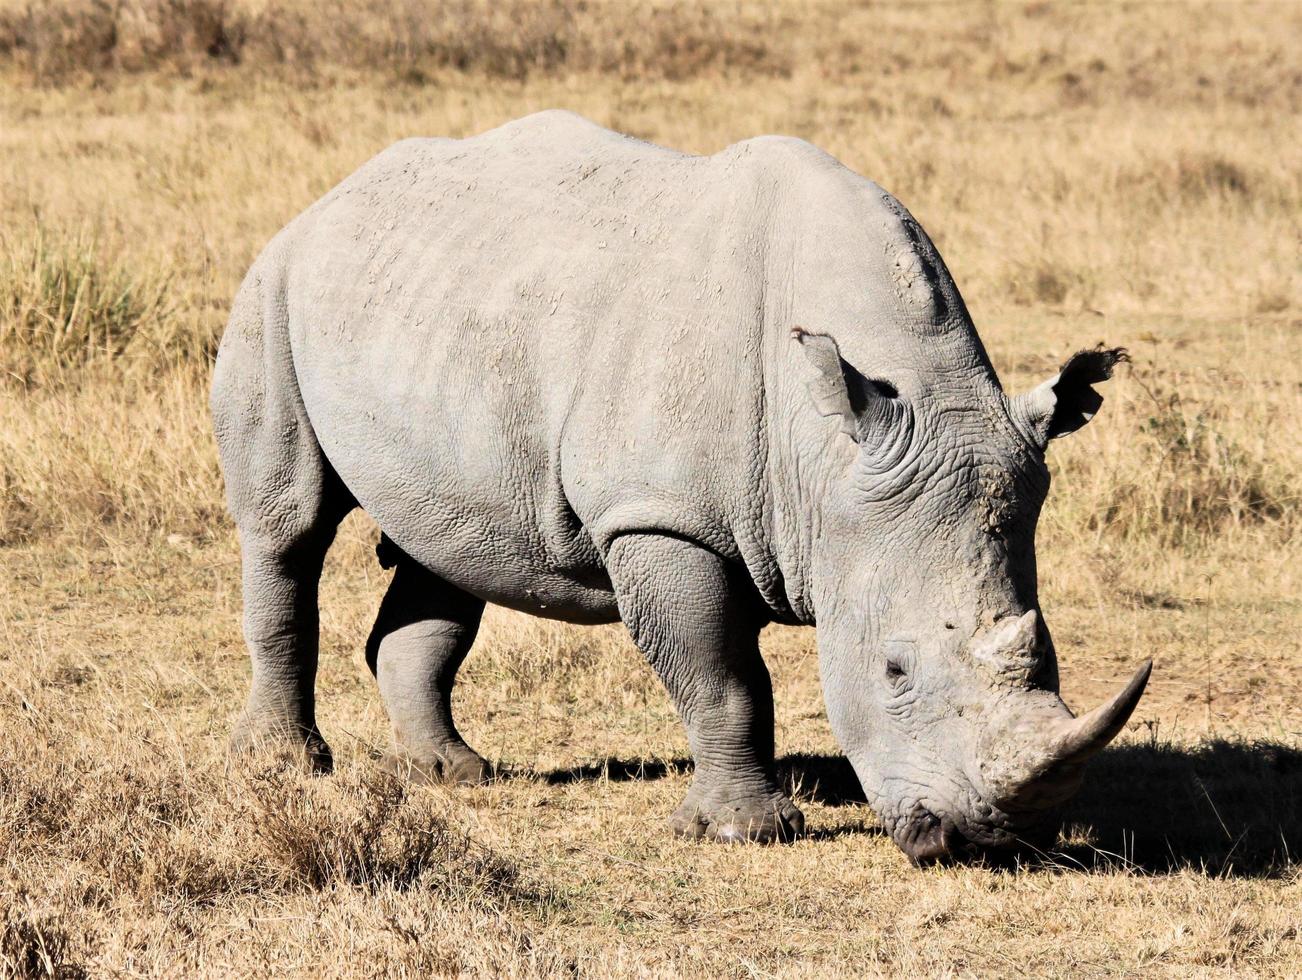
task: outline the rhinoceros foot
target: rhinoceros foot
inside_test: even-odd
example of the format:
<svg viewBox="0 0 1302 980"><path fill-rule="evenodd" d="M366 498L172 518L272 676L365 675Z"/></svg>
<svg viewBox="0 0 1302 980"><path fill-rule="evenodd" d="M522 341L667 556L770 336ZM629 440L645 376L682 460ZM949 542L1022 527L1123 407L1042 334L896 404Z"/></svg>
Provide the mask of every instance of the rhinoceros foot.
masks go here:
<svg viewBox="0 0 1302 980"><path fill-rule="evenodd" d="M246 716L236 724L230 742L230 750L233 756L261 759L304 769L313 775L328 775L334 768L332 752L319 731L314 727L306 728L291 722L270 722Z"/></svg>
<svg viewBox="0 0 1302 980"><path fill-rule="evenodd" d="M493 766L466 745L447 745L439 752L423 752L419 754L404 752L384 756L381 764L387 770L416 785L458 784L463 785L479 785L490 781L494 775Z"/></svg>
<svg viewBox="0 0 1302 980"><path fill-rule="evenodd" d="M726 843L785 843L793 841L804 834L804 815L789 799L779 793L757 798L732 798L719 794L690 794L669 819L670 826L677 835L693 839L705 839Z"/></svg>

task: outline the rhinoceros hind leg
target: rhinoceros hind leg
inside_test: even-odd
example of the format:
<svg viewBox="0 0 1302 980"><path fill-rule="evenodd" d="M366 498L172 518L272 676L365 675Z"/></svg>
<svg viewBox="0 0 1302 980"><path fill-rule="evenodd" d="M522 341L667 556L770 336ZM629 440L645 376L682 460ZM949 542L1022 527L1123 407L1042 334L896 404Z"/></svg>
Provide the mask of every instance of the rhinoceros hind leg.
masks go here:
<svg viewBox="0 0 1302 980"><path fill-rule="evenodd" d="M610 547L607 562L625 624L666 687L686 727L695 763L694 781L682 806L670 817L670 825L679 835L729 842L768 842L792 840L804 831L804 817L779 788L774 769L774 726L771 681L758 649L758 636L764 621L747 579L719 556L682 538L640 533L618 537Z"/></svg>
<svg viewBox="0 0 1302 980"><path fill-rule="evenodd" d="M385 767L417 783L452 782L466 784L483 783L492 777L492 767L464 742L454 723L451 710L451 695L456 673L474 641L484 606L483 601L451 586L404 555L395 552L396 570L366 647L367 662L376 678L398 742L394 754L385 759Z"/></svg>
<svg viewBox="0 0 1302 980"><path fill-rule="evenodd" d="M324 457L301 398L288 345L287 315L273 250L254 267L236 299L214 373L211 405L231 512L239 528L242 559L243 627L252 660L252 690L231 739L236 751L269 748L322 773L333 768L330 751L316 726L314 692L318 658L318 583L324 559L340 521L357 504Z"/></svg>
<svg viewBox="0 0 1302 980"><path fill-rule="evenodd" d="M333 526L327 534L306 546L287 553L248 533L242 543L243 562L244 630L253 662L253 683L248 699L231 737L231 749L238 754L270 752L307 767L313 774L333 771L332 753L316 725L314 688L318 657L317 587L325 552L333 535Z"/></svg>

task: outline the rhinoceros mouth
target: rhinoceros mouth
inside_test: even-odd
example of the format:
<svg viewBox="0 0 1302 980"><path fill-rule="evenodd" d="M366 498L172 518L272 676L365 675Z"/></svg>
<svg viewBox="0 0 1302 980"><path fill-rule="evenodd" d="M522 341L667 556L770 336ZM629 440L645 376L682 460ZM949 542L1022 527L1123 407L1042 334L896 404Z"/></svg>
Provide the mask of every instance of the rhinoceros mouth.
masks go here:
<svg viewBox="0 0 1302 980"><path fill-rule="evenodd" d="M938 816L928 811L923 811L906 822L894 836L895 842L915 866L954 863L976 857L980 850L979 846L965 836L954 822L948 818Z"/></svg>
<svg viewBox="0 0 1302 980"><path fill-rule="evenodd" d="M921 810L910 816L892 835L893 840L916 867L982 862L1004 865L1043 851L1046 839L1056 835L1056 824L1051 813L1040 813L1034 821L1010 821L1007 827L967 827L947 816L939 816L928 810Z"/></svg>

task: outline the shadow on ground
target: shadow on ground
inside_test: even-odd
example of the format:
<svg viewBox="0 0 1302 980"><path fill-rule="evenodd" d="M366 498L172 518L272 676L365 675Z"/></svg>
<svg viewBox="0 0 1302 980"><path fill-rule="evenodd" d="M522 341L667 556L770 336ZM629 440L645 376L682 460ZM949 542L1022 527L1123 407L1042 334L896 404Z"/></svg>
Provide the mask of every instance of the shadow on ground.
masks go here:
<svg viewBox="0 0 1302 980"><path fill-rule="evenodd" d="M832 807L866 803L866 800L859 782L848 760L840 756L797 753L780 758L777 763L780 783L794 801L806 800Z"/></svg>
<svg viewBox="0 0 1302 980"><path fill-rule="evenodd" d="M1233 877L1267 877L1293 873L1302 865L1302 750L1275 742L1217 740L1190 747L1165 743L1112 746L1091 762L1082 790L1063 812L1063 834L1059 848L1047 857L1047 864L1058 867L1160 874L1188 868L1210 875ZM861 788L847 760L836 756L798 754L779 760L779 771L792 797L834 806L865 802Z"/></svg>
<svg viewBox="0 0 1302 980"><path fill-rule="evenodd" d="M1275 742L1215 740L1192 746L1168 744L1132 744L1110 747L1090 764L1083 789L1063 813L1063 836L1058 849L1046 856L1046 865L1055 868L1159 874L1185 869L1226 877L1271 877L1295 873L1302 864L1302 750ZM790 754L778 760L779 779L793 798L836 807L866 802L849 761L836 755ZM608 779L612 781L653 780L691 772L690 759L634 760L611 758L600 763L542 773L540 778L552 785ZM853 829L876 834L873 826L858 822L814 837L838 836Z"/></svg>
<svg viewBox="0 0 1302 980"><path fill-rule="evenodd" d="M841 756L802 754L784 756L777 763L781 784L794 799L805 799L831 806L866 802L850 763ZM537 773L536 777L549 785L566 785L581 782L609 781L613 782L650 781L692 773L693 765L691 758L679 757L668 759L626 759L610 757L599 762Z"/></svg>
<svg viewBox="0 0 1302 980"><path fill-rule="evenodd" d="M1064 813L1064 845L1055 857L1060 864L1096 869L1127 868L1136 872L1163 873L1188 868L1219 877L1267 877L1295 873L1302 861L1302 750L1275 742L1213 740L1193 747L1167 744L1113 746L1091 763L1082 791Z"/></svg>
<svg viewBox="0 0 1302 980"><path fill-rule="evenodd" d="M612 757L598 763L554 770L539 774L539 778L549 785L566 785L579 782L594 782L605 781L618 782L659 780L671 775L681 775L692 771L691 759L681 758L662 760L621 759Z"/></svg>

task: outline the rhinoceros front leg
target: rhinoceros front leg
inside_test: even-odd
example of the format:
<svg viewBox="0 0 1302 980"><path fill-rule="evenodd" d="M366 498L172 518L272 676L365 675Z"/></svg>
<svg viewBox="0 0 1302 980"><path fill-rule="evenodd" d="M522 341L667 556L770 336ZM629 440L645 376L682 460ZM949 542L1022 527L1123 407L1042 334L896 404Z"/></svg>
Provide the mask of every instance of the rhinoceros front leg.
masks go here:
<svg viewBox="0 0 1302 980"><path fill-rule="evenodd" d="M465 743L454 724L451 709L451 694L457 671L472 645L484 607L483 601L452 587L404 555L398 558L396 570L366 647L367 661L378 682L397 740L397 753L388 760L392 768L418 782L482 783L491 777L491 766Z"/></svg>
<svg viewBox="0 0 1302 980"><path fill-rule="evenodd" d="M694 780L685 801L669 820L677 834L732 842L790 840L803 833L804 817L779 788L774 771L774 729L771 681L758 649L758 636L763 623L739 576L717 555L682 539L651 534L630 534L616 539L608 553L607 564L623 620L666 687L684 723L695 762Z"/></svg>

